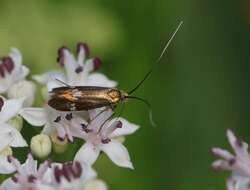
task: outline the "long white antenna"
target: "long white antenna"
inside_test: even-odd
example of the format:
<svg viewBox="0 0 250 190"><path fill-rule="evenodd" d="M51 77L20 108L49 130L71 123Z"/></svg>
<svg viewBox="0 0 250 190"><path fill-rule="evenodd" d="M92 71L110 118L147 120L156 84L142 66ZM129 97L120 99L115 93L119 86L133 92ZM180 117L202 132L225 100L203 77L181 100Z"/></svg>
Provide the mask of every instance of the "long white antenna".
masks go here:
<svg viewBox="0 0 250 190"><path fill-rule="evenodd" d="M182 26L183 22L184 21L181 21L170 38L164 48L156 62L152 65L151 69L147 72L143 79L140 81L138 83L133 89L128 92L128 94L131 94L139 88L150 75L153 70L154 69L157 64L158 66L158 64L163 56L166 52L166 51L174 38L181 26Z"/></svg>
<svg viewBox="0 0 250 190"><path fill-rule="evenodd" d="M169 45L170 45L176 34L182 25L183 23L183 21L181 21L176 29L169 40L168 41L163 50L162 51L162 52L157 60L158 63L160 61L162 57L165 53Z"/></svg>

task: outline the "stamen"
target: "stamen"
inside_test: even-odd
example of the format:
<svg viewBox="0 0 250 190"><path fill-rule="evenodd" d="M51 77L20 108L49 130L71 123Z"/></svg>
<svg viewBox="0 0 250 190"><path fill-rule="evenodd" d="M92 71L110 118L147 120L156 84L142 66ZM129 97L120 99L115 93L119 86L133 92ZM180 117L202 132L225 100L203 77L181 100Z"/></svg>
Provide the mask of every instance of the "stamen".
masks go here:
<svg viewBox="0 0 250 190"><path fill-rule="evenodd" d="M59 116L53 121L56 122L58 123L61 119L61 116Z"/></svg>
<svg viewBox="0 0 250 190"><path fill-rule="evenodd" d="M122 122L120 121L119 120L116 126L118 128L122 128Z"/></svg>
<svg viewBox="0 0 250 190"><path fill-rule="evenodd" d="M110 142L112 140L108 138L104 138L106 139L102 139L101 142L104 144L106 144Z"/></svg>
<svg viewBox="0 0 250 190"><path fill-rule="evenodd" d="M75 171L74 169L75 173L75 177L78 178L81 176L82 172L82 167L80 163L81 162L75 161L75 166L74 164L75 168Z"/></svg>
<svg viewBox="0 0 250 190"><path fill-rule="evenodd" d="M4 104L4 101L2 97L0 97L0 111L1 111Z"/></svg>
<svg viewBox="0 0 250 190"><path fill-rule="evenodd" d="M87 125L86 125L82 123L80 124L83 130L85 130L87 127Z"/></svg>
<svg viewBox="0 0 250 190"><path fill-rule="evenodd" d="M82 130L85 132L88 133L94 131L91 129L86 128Z"/></svg>
<svg viewBox="0 0 250 190"><path fill-rule="evenodd" d="M2 60L3 63L2 63L5 69L10 73L11 73L14 68L14 63L12 59L10 58L12 57L3 57Z"/></svg>
<svg viewBox="0 0 250 190"><path fill-rule="evenodd" d="M18 182L18 178L16 176L12 176L11 178L14 183L17 183Z"/></svg>
<svg viewBox="0 0 250 190"><path fill-rule="evenodd" d="M73 118L73 114L71 113L68 114L64 117L69 121Z"/></svg>
<svg viewBox="0 0 250 190"><path fill-rule="evenodd" d="M94 70L98 70L102 64L102 62L100 58L97 57L93 59L94 69Z"/></svg>
<svg viewBox="0 0 250 190"><path fill-rule="evenodd" d="M79 42L77 45L77 53L78 55L82 47L83 51L84 50L86 58L87 57L88 57L90 53L90 51L88 45L85 43Z"/></svg>
<svg viewBox="0 0 250 190"><path fill-rule="evenodd" d="M37 178L33 175L29 175L28 178L28 182L30 183L34 183L34 182L36 179Z"/></svg>
<svg viewBox="0 0 250 190"><path fill-rule="evenodd" d="M7 160L10 164L12 161L12 156L10 155L7 156Z"/></svg>
<svg viewBox="0 0 250 190"><path fill-rule="evenodd" d="M243 145L242 141L241 140L237 138L235 144L239 147L241 148Z"/></svg>
<svg viewBox="0 0 250 190"><path fill-rule="evenodd" d="M87 133L94 131L92 129L88 129L87 127L88 126L82 123L81 124L82 130Z"/></svg>
<svg viewBox="0 0 250 190"><path fill-rule="evenodd" d="M54 176L58 184L59 182L60 184L61 179L60 178L62 175L62 169L61 171L57 165L54 170Z"/></svg>
<svg viewBox="0 0 250 190"><path fill-rule="evenodd" d="M69 171L67 164L63 164L62 171L65 178L70 182L70 178Z"/></svg>
<svg viewBox="0 0 250 190"><path fill-rule="evenodd" d="M229 165L231 166L235 164L236 160L237 159L233 158L229 160Z"/></svg>
<svg viewBox="0 0 250 190"><path fill-rule="evenodd" d="M3 77L5 77L5 69L3 64L0 64L0 75Z"/></svg>
<svg viewBox="0 0 250 190"><path fill-rule="evenodd" d="M64 66L65 63L63 62L65 61L64 50L68 48L64 46L58 49L58 53L57 62L62 66Z"/></svg>
<svg viewBox="0 0 250 190"><path fill-rule="evenodd" d="M58 136L57 137L59 141L64 141L65 138Z"/></svg>
<svg viewBox="0 0 250 190"><path fill-rule="evenodd" d="M83 67L80 66L76 68L75 71L77 74L81 73L83 71Z"/></svg>

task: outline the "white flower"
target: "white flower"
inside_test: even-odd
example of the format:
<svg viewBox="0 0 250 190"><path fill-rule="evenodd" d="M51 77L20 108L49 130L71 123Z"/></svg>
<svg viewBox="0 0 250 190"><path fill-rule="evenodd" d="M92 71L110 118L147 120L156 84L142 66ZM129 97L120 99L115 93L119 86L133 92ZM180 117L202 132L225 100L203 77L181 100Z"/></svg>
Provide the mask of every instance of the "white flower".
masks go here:
<svg viewBox="0 0 250 190"><path fill-rule="evenodd" d="M36 88L33 82L25 80L20 80L22 81L17 82L10 87L7 93L7 96L10 98L20 98L24 97L25 98L24 105L25 107L33 105L34 99Z"/></svg>
<svg viewBox="0 0 250 190"><path fill-rule="evenodd" d="M24 100L22 99L16 99L4 100L1 96L0 99L0 137L1 141L0 146L0 151L4 150L5 149L9 146L14 147L22 147L27 146L27 144L25 140L17 129L10 124L8 122L14 117L18 114L22 106L22 104ZM10 173L9 169L6 155L2 154L0 156L0 173Z"/></svg>
<svg viewBox="0 0 250 190"><path fill-rule="evenodd" d="M220 158L212 163L212 167L216 170L228 170L232 171L232 175L227 181L227 189L230 190L245 190L249 189L250 179L250 156L247 150L248 148L248 144L244 142L237 138L231 130L227 130L227 137L229 142L235 153L235 155L232 154L226 150L219 148L212 148L212 153L216 156Z"/></svg>
<svg viewBox="0 0 250 190"><path fill-rule="evenodd" d="M48 136L44 134L40 134L33 136L31 140L30 147L32 154L38 157L39 158L44 158L48 156L51 152L52 148L52 144L50 139L49 136Z"/></svg>
<svg viewBox="0 0 250 190"><path fill-rule="evenodd" d="M7 159L8 163L9 171L14 172L16 171L16 174L12 177L5 180L0 187L1 190L10 190L8 189L17 190L24 190L22 189L31 190L39 189L43 190L41 188L37 188L37 186L41 181L45 180L45 174L47 171L50 163L47 161L40 165L38 169L37 166L38 164L36 160L34 160L30 153L28 156L26 161L22 166L18 160L11 156L8 156Z"/></svg>
<svg viewBox="0 0 250 190"><path fill-rule="evenodd" d="M27 146L27 144L26 142L21 135L19 131L8 123L9 120L17 115L22 107L22 106L24 99L16 99L4 100L1 96L0 99L0 137L1 141L0 146L0 151L8 145L14 147L18 147Z"/></svg>
<svg viewBox="0 0 250 190"><path fill-rule="evenodd" d="M74 137L79 137L83 132L82 127L86 127L85 126L87 122L83 119L82 120L82 116L77 113L65 112L58 111L48 106L43 107L45 108L23 108L19 113L24 119L32 125L35 126L41 126L45 125L44 129L43 129L42 133L49 135L54 134L52 133L57 132L57 137L63 141L66 137L70 142L73 142Z"/></svg>
<svg viewBox="0 0 250 190"><path fill-rule="evenodd" d="M22 56L19 50L15 48L11 48L11 50L9 56L3 57L0 61L0 93L6 93L12 85L22 80L28 75L29 71L30 70L26 67L22 65Z"/></svg>
<svg viewBox="0 0 250 190"><path fill-rule="evenodd" d="M46 186L44 187L49 187L55 190L79 190L84 189L84 186L86 182L95 178L96 177L96 173L90 166L83 163L77 162L79 161L76 161L72 162L68 162L61 164L58 163L52 164L52 167L47 174L49 180L46 181Z"/></svg>
<svg viewBox="0 0 250 190"><path fill-rule="evenodd" d="M93 110L89 111L90 115L90 119L91 121L88 126L85 127L85 132L82 137L86 142L79 150L76 154L75 159L79 161L85 162L91 165L95 162L99 155L101 151L105 152L112 161L117 165L123 167L127 167L133 169L133 166L130 160L129 154L125 146L115 139L117 137L134 133L139 127L137 125L130 123L126 120L122 118L116 118L109 120L113 113L111 109L108 110L101 113L96 111L98 110Z"/></svg>
<svg viewBox="0 0 250 190"><path fill-rule="evenodd" d="M83 189L86 182L95 178L97 173L89 166L83 163L77 162L67 162L62 164L60 163L51 163L47 160L38 166L38 161L34 160L31 154L29 153L25 163L21 165L19 161L15 158L11 156L7 157L8 166L10 171L15 172L14 176L9 178L4 181L0 187L1 190L10 190L8 189L15 190L76 190Z"/></svg>
<svg viewBox="0 0 250 190"><path fill-rule="evenodd" d="M77 43L77 59L75 59L73 55L67 48L63 47L58 50L58 60L59 64L65 68L65 74L57 71L52 71L45 73L41 75L36 75L32 77L39 82L47 85L49 91L56 87L64 85L54 79L58 79L69 85L74 86L94 86L113 87L118 84L114 81L110 80L104 75L99 73L93 72L100 67L101 63L101 59L97 58L88 59L89 53L89 49L86 43Z"/></svg>

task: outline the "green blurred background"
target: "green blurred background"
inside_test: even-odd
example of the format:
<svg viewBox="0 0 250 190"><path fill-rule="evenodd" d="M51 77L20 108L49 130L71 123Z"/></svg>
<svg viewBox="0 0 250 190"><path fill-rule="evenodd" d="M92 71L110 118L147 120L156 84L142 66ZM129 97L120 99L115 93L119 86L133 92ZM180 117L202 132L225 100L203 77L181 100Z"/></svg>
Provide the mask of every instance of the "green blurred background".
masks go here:
<svg viewBox="0 0 250 190"><path fill-rule="evenodd" d="M231 128L246 141L250 142L250 124L249 109L250 56L249 52L250 32L250 3L246 0L191 0L187 1L175 0L146 0L142 1L92 0L81 1L51 0L36 1L0 0L0 55L8 54L9 47L14 46L20 49L24 57L24 63L31 68L31 74L38 74L51 69L59 68L56 62L56 53L59 46L66 45L73 50L78 41L88 42L91 48L91 55L101 57L104 63L101 71L111 78L119 82L119 88L129 90L141 79L157 58L169 37L180 21L184 20L184 24L159 66L155 69L150 78L136 94L149 100L153 107L153 113L158 126L154 128L150 126L148 119L148 112L144 105L135 101L129 102L126 106L123 116L142 126L137 133L127 138L125 143L129 150L135 167L135 171L119 168L104 156L95 165L100 178L104 179L108 184L111 190L126 190L130 189L143 190L161 189L188 190L201 190L225 189L225 178L229 173L214 173L209 166L214 158L210 154L210 148L215 145L229 148L225 136L225 128ZM28 136L33 133L31 128L26 128L23 133Z"/></svg>

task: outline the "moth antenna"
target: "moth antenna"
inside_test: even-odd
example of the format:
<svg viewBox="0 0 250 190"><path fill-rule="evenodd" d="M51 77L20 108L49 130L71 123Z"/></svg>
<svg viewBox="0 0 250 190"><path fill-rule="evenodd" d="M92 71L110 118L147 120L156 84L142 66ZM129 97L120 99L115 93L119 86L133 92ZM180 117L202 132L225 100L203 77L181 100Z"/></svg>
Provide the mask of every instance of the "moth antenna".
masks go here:
<svg viewBox="0 0 250 190"><path fill-rule="evenodd" d="M143 83L150 75L157 64L159 63L163 56L166 52L169 46L173 40L183 23L183 21L181 21L170 38L166 44L160 55L157 60L151 68L146 74L142 80L140 81L139 82L133 89L128 92L128 94L131 94L139 88Z"/></svg>
<svg viewBox="0 0 250 190"><path fill-rule="evenodd" d="M130 99L134 99L138 100L142 102L148 107L149 111L149 119L152 126L155 127L157 126L153 119L153 116L151 106L149 102L145 99L139 97L133 96L126 96L126 98Z"/></svg>
<svg viewBox="0 0 250 190"><path fill-rule="evenodd" d="M121 109L117 118L120 118L123 112L125 107L125 103L123 102L122 101Z"/></svg>
<svg viewBox="0 0 250 190"><path fill-rule="evenodd" d="M63 81L57 78L54 79L65 86L69 87L73 87Z"/></svg>

